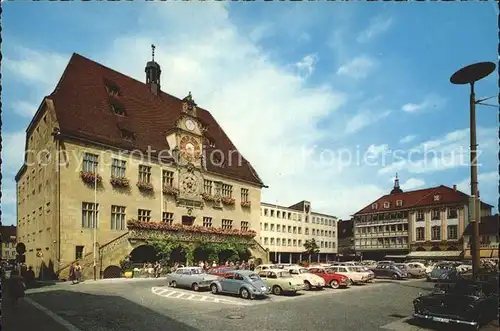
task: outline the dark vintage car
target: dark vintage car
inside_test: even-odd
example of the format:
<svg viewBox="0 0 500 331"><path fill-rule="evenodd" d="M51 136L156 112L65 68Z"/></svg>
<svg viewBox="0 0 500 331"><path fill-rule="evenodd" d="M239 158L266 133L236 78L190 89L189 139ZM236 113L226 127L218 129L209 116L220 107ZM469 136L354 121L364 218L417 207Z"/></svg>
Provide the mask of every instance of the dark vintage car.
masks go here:
<svg viewBox="0 0 500 331"><path fill-rule="evenodd" d="M444 278L449 277L448 274L456 274L458 271L454 263L450 262L444 262L436 265L433 269L428 275L427 273L427 281L437 281Z"/></svg>
<svg viewBox="0 0 500 331"><path fill-rule="evenodd" d="M414 309L413 317L440 323L461 325L470 327L477 330L483 325L488 323L498 317L498 284L490 282L486 282L465 280L460 280L445 289L440 288L430 294L420 296L413 301Z"/></svg>
<svg viewBox="0 0 500 331"><path fill-rule="evenodd" d="M371 270L374 274L376 279L377 278L382 278L403 279L407 279L409 275L405 271L400 269L394 265L386 264L379 264L376 268L372 268Z"/></svg>

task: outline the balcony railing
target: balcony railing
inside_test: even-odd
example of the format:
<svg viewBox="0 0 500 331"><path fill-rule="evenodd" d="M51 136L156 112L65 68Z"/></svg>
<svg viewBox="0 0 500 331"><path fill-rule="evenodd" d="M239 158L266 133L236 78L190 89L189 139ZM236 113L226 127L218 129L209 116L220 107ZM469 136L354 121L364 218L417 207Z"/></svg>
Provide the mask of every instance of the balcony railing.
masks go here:
<svg viewBox="0 0 500 331"><path fill-rule="evenodd" d="M356 245L355 248L356 250L371 249L406 249L410 246L407 244L377 244L373 245Z"/></svg>
<svg viewBox="0 0 500 331"><path fill-rule="evenodd" d="M375 225L379 225L389 223L408 223L408 219L406 218L398 218L396 219L388 219L380 220L360 221L356 221L356 226L362 226Z"/></svg>
<svg viewBox="0 0 500 331"><path fill-rule="evenodd" d="M404 231L389 231L379 232L363 233L355 234L355 237L362 238L366 238L368 237L372 238L398 236L408 236L408 231L406 230L402 230Z"/></svg>

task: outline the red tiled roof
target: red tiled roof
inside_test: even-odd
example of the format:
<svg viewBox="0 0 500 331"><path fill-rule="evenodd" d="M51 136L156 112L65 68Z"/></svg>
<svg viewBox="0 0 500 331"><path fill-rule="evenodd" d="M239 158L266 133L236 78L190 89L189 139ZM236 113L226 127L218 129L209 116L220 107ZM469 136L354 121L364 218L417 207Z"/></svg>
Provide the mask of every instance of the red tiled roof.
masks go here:
<svg viewBox="0 0 500 331"><path fill-rule="evenodd" d="M63 136L68 135L128 150L148 151L148 145L152 150L159 151L170 150L166 138L166 132L174 128L177 120L181 116L182 100L164 92L159 92L157 96L151 93L148 85L97 63L78 54L73 54L58 84L53 92L48 98L53 100L57 118L60 124L60 131ZM210 137L215 143L216 148L224 152L225 157L231 154L234 159L231 165L227 163L222 167L211 164L207 159L207 170L219 174L264 186L254 169L248 161L242 157L243 163L239 166L237 162L239 153L234 145L214 118L207 110L197 107L198 118L207 128L206 136ZM116 85L120 90L119 105L125 108L126 116L122 117L116 115L111 112L110 98L106 89L106 84ZM126 141L122 138L121 133L123 128L135 134L135 140L131 142ZM236 151L232 154L227 152Z"/></svg>
<svg viewBox="0 0 500 331"><path fill-rule="evenodd" d="M16 226L12 226L14 225L10 226L0 226L0 234L3 242L8 242L15 241L16 233ZM14 239L11 239L11 237L14 237Z"/></svg>
<svg viewBox="0 0 500 331"><path fill-rule="evenodd" d="M408 209L410 208L440 206L446 204L454 204L463 203L468 204L469 196L462 192L443 185L440 186L412 191L385 195L365 207L353 215L389 212ZM403 200L403 206L396 206L396 200ZM378 207L376 210L372 209L372 204L378 203ZM434 195L440 195L439 201L434 201ZM388 208L384 208L384 203L389 202L391 206ZM482 202L482 207L493 207L490 205Z"/></svg>
<svg viewBox="0 0 500 331"><path fill-rule="evenodd" d="M479 234L482 235L498 235L499 231L499 216L497 213L496 215L492 215L483 217L482 216L481 221L479 224ZM472 223L469 223L464 232L464 235L472 235L473 230L472 229Z"/></svg>

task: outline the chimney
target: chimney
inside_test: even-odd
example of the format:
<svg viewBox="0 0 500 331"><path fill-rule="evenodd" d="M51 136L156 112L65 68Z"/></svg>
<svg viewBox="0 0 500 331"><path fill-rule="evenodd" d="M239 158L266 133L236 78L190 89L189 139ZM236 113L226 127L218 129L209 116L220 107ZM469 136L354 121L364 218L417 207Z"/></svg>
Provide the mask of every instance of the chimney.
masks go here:
<svg viewBox="0 0 500 331"><path fill-rule="evenodd" d="M457 186L455 185L453 185L453 189L456 193L457 189Z"/></svg>

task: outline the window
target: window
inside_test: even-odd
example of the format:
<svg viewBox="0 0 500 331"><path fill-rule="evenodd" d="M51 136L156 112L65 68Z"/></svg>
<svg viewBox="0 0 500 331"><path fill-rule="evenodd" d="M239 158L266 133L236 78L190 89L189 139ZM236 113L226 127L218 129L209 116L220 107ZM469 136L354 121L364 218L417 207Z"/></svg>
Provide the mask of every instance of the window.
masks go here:
<svg viewBox="0 0 500 331"><path fill-rule="evenodd" d="M275 231L275 224L270 224L270 231Z"/></svg>
<svg viewBox="0 0 500 331"><path fill-rule="evenodd" d="M240 225L241 231L248 231L249 229L249 222L247 221L241 221L241 227Z"/></svg>
<svg viewBox="0 0 500 331"><path fill-rule="evenodd" d="M120 206L112 205L111 208L111 229L114 230L124 230L125 228L126 208L125 206Z"/></svg>
<svg viewBox="0 0 500 331"><path fill-rule="evenodd" d="M233 225L233 221L231 220L226 219L222 219L222 229L232 229Z"/></svg>
<svg viewBox="0 0 500 331"><path fill-rule="evenodd" d="M264 210L264 216L268 216L268 210L266 207Z"/></svg>
<svg viewBox="0 0 500 331"><path fill-rule="evenodd" d="M162 222L167 224L171 225L173 224L173 220L174 216L173 213L169 212L163 212L162 218Z"/></svg>
<svg viewBox="0 0 500 331"><path fill-rule="evenodd" d="M417 222L422 221L424 221L424 213L421 211L417 211L416 216L416 220Z"/></svg>
<svg viewBox="0 0 500 331"><path fill-rule="evenodd" d="M222 184L222 196L227 197L232 197L232 186L227 184Z"/></svg>
<svg viewBox="0 0 500 331"><path fill-rule="evenodd" d="M248 202L249 191L248 189L242 188L241 191L241 202Z"/></svg>
<svg viewBox="0 0 500 331"><path fill-rule="evenodd" d="M276 225L276 230L277 232L281 232L281 225L279 224Z"/></svg>
<svg viewBox="0 0 500 331"><path fill-rule="evenodd" d="M305 235L309 235L309 228L305 228Z"/></svg>
<svg viewBox="0 0 500 331"><path fill-rule="evenodd" d="M203 227L209 228L212 227L212 218L210 217L203 217Z"/></svg>
<svg viewBox="0 0 500 331"><path fill-rule="evenodd" d="M397 200L396 202L396 206L400 207L403 206L403 200Z"/></svg>
<svg viewBox="0 0 500 331"><path fill-rule="evenodd" d="M139 182L148 183L152 182L151 181L151 167L149 166L139 165Z"/></svg>
<svg viewBox="0 0 500 331"><path fill-rule="evenodd" d="M302 245L302 240L299 239L298 242L298 246L301 247Z"/></svg>
<svg viewBox="0 0 500 331"><path fill-rule="evenodd" d="M269 224L268 223L264 223L264 231L268 231L269 228Z"/></svg>
<svg viewBox="0 0 500 331"><path fill-rule="evenodd" d="M434 201L439 201L440 199L440 195L434 195Z"/></svg>
<svg viewBox="0 0 500 331"><path fill-rule="evenodd" d="M371 208L372 206L372 210L373 208L374 210L378 208L378 204L377 203L373 203L375 204L372 204Z"/></svg>
<svg viewBox="0 0 500 331"><path fill-rule="evenodd" d="M450 219L454 219L458 217L458 212L456 208L449 208L448 210L448 214L447 218Z"/></svg>
<svg viewBox="0 0 500 331"><path fill-rule="evenodd" d="M288 243L287 244L288 246L292 246L292 240L290 239L288 239Z"/></svg>
<svg viewBox="0 0 500 331"><path fill-rule="evenodd" d="M112 159L111 173L111 177L113 177L120 178L125 177L126 163L126 161L117 159Z"/></svg>
<svg viewBox="0 0 500 331"><path fill-rule="evenodd" d="M119 103L115 103L111 104L111 109L114 114L121 116L125 116L125 110L123 106L118 104Z"/></svg>
<svg viewBox="0 0 500 331"><path fill-rule="evenodd" d="M92 228L97 227L98 219L98 214L99 204L97 204L97 209L95 203L83 202L82 205L82 227L85 228Z"/></svg>
<svg viewBox="0 0 500 331"><path fill-rule="evenodd" d="M204 183L204 193L207 194L211 195L212 193L213 182L210 180L206 180L205 178ZM265 214L267 215L266 211L265 209Z"/></svg>
<svg viewBox="0 0 500 331"><path fill-rule="evenodd" d="M84 246L76 246L75 249L75 260L78 260L83 258L83 254Z"/></svg>
<svg viewBox="0 0 500 331"><path fill-rule="evenodd" d="M288 226L288 233L292 233L292 226Z"/></svg>
<svg viewBox="0 0 500 331"><path fill-rule="evenodd" d="M98 165L98 155L93 154L89 153L84 153L83 155L83 159L82 170L85 172L91 172L95 173L97 171Z"/></svg>
<svg viewBox="0 0 500 331"><path fill-rule="evenodd" d="M416 230L416 241L424 241L424 237L425 229L424 227L417 227Z"/></svg>
<svg viewBox="0 0 500 331"><path fill-rule="evenodd" d="M434 220L439 220L440 218L440 210L438 209L433 209L431 213L431 219Z"/></svg>
<svg viewBox="0 0 500 331"><path fill-rule="evenodd" d="M135 134L133 132L123 129L121 129L121 135L124 140L129 141L134 141L135 139Z"/></svg>
<svg viewBox="0 0 500 331"><path fill-rule="evenodd" d="M451 225L447 226L447 235L448 239L453 240L458 239L458 226L456 225Z"/></svg>
<svg viewBox="0 0 500 331"><path fill-rule="evenodd" d="M432 227L431 228L431 240L440 240L441 238L441 230L440 226L434 226Z"/></svg>
<svg viewBox="0 0 500 331"><path fill-rule="evenodd" d="M151 219L151 210L138 209L138 220L141 221L150 221Z"/></svg>
<svg viewBox="0 0 500 331"><path fill-rule="evenodd" d="M163 183L163 187L168 186L173 187L174 185L174 172L166 170L163 170L162 173Z"/></svg>

